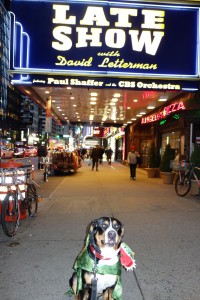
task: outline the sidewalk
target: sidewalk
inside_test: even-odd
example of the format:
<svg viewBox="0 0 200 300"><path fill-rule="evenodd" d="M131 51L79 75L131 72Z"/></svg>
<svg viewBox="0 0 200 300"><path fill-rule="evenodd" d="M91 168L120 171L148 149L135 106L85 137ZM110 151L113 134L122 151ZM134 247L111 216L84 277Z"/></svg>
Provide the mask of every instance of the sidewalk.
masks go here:
<svg viewBox="0 0 200 300"><path fill-rule="evenodd" d="M137 267L135 273L122 271L123 287L123 300L199 300L200 291L199 278L200 262L199 258L200 240L199 230L200 226L200 203L199 198L189 196L182 198L177 196L174 189L174 185L165 185L160 178L147 178L145 170L137 169L136 181L130 180L128 167L115 162L110 166L105 162L99 166L99 172L92 171L86 160L76 174L64 176L48 176L48 182L43 182L42 177L43 171L37 170L35 175L40 186L39 192L43 199L39 205L37 218L33 220L26 219L22 223L15 237L10 239L0 233L0 265L4 275L0 281L1 296L2 300L10 299L15 300L69 300L64 294L69 287L68 281L73 271L72 267L75 259L82 248L87 228L91 221L102 216L113 216L117 218L123 223L125 228L124 241L134 250ZM13 242L17 243L15 247L8 246Z"/></svg>

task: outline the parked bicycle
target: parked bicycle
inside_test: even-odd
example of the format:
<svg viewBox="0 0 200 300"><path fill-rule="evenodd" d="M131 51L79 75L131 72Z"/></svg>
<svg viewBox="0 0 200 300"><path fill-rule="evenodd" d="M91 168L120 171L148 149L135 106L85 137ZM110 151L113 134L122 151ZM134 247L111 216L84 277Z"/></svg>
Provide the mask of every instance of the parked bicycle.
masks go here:
<svg viewBox="0 0 200 300"><path fill-rule="evenodd" d="M20 167L14 168L0 168L1 194L4 187L3 193L7 195L5 197L1 203L1 217L2 227L4 232L7 236L11 237L15 235L18 229L19 224L21 215L24 210L27 211L29 217L36 217L37 213L38 205L38 196L37 189L40 186L31 178L32 170L32 165L25 165Z"/></svg>
<svg viewBox="0 0 200 300"><path fill-rule="evenodd" d="M199 179L196 171L199 170L200 172L200 167L198 167L191 163L185 165L180 165L178 173L178 176L175 183L175 190L177 194L178 195L182 197L187 195L189 192L191 188L191 180L194 179L195 179L196 182L199 188L200 188L200 179ZM185 167L186 165L187 169L185 171Z"/></svg>

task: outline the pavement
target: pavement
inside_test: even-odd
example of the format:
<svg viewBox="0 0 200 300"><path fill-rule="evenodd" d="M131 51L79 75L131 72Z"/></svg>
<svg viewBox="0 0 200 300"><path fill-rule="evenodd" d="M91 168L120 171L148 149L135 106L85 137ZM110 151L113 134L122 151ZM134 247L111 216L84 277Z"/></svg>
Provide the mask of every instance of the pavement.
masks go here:
<svg viewBox="0 0 200 300"><path fill-rule="evenodd" d="M82 248L88 224L93 220L104 215L117 217L124 225L125 229L124 241L134 250L137 267L135 272L122 271L123 291L123 300L200 300L200 261L199 257L200 241L200 198L189 195L183 198L177 196L173 184L163 184L161 178L147 178L145 170L137 169L136 181L130 180L129 173L129 168L117 162L113 162L109 166L105 160L99 168L99 172L92 171L86 160L76 174L62 176L49 176L47 182L43 182L43 170L35 170L35 179L40 186L39 193L44 199L39 205L37 218L23 220L17 234L12 238L6 237L0 228L0 300L56 300L73 299L65 296L65 291L69 288L68 281L72 273L73 262Z"/></svg>

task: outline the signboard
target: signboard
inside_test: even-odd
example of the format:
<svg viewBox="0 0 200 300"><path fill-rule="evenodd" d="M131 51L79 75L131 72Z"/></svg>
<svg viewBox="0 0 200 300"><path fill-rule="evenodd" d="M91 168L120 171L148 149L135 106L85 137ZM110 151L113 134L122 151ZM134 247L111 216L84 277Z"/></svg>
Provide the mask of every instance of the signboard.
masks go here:
<svg viewBox="0 0 200 300"><path fill-rule="evenodd" d="M164 107L162 110L157 113L152 114L148 116L142 118L141 120L141 124L152 123L150 122L155 122L157 121L165 118L171 114L179 111L184 110L186 109L182 101L178 101L180 102L175 102L169 105Z"/></svg>
<svg viewBox="0 0 200 300"><path fill-rule="evenodd" d="M37 86L42 86L65 87L71 87L102 88L112 88L142 90L175 91L198 91L199 87L199 81L177 80L176 81L172 80L159 80L137 79L132 78L128 79L126 78L104 77L97 77L87 76L89 77L81 76L67 76L45 75L29 74L27 77L26 85ZM23 76L18 74L14 74L12 80L12 84L18 85L23 83Z"/></svg>
<svg viewBox="0 0 200 300"><path fill-rule="evenodd" d="M23 95L21 97L21 104L20 113L21 119L21 123L28 125L32 125L33 123L33 111L32 104L33 106L32 102L27 96Z"/></svg>
<svg viewBox="0 0 200 300"><path fill-rule="evenodd" d="M11 29L10 36L11 40L10 67L12 73L24 74L19 78L25 82L29 80L27 74L33 73L40 74L48 74L93 75L120 77L125 76L148 78L153 76L159 78L197 78L199 74L199 34L198 30L199 14L199 7L190 7L141 3L102 1L11 1Z"/></svg>

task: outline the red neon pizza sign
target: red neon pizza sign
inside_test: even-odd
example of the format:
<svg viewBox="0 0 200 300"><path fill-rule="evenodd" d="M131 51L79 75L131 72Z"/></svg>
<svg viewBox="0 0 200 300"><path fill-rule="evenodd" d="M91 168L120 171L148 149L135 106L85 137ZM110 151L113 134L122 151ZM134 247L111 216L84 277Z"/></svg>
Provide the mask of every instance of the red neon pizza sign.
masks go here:
<svg viewBox="0 0 200 300"><path fill-rule="evenodd" d="M166 118L168 116L173 113L181 110L185 110L186 109L182 101L174 103L173 103L163 108L163 110L157 113L150 115L146 117L143 117L141 121L141 124L144 124L154 122L159 120L162 119Z"/></svg>

